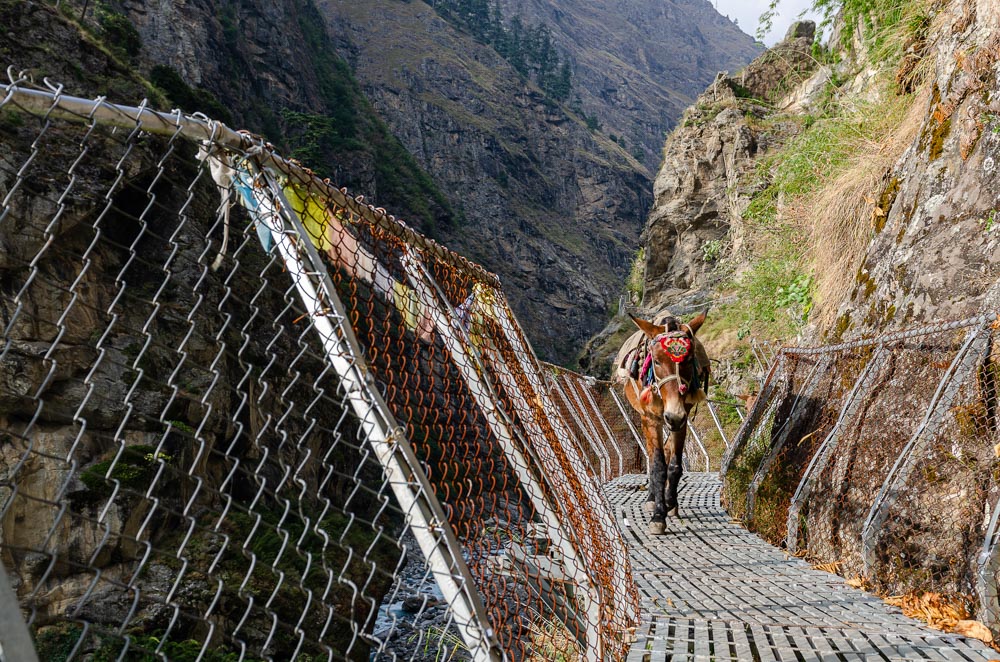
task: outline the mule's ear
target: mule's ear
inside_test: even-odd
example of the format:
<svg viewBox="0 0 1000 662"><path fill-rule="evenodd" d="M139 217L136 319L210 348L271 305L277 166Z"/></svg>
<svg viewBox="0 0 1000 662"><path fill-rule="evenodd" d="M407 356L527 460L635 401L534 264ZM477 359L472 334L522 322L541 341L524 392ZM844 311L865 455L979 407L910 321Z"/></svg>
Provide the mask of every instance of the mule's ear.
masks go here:
<svg viewBox="0 0 1000 662"><path fill-rule="evenodd" d="M691 331L692 335L696 334L707 318L705 313L701 313L689 322L687 324Z"/></svg>
<svg viewBox="0 0 1000 662"><path fill-rule="evenodd" d="M665 327L656 325L645 320L640 319L629 313L630 317L639 328L643 331L645 335L651 338L655 338L658 335L664 332Z"/></svg>

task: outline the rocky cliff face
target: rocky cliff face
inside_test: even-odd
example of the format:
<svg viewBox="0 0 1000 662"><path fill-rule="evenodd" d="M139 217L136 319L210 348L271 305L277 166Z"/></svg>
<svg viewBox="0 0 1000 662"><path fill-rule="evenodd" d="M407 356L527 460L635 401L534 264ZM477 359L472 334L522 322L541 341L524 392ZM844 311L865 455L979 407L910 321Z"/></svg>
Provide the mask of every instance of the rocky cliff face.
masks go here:
<svg viewBox="0 0 1000 662"><path fill-rule="evenodd" d="M811 54L813 34L811 24L796 24L785 40L733 76L720 75L686 112L679 126L669 135L664 151L664 161L654 182L654 204L643 233L646 251L644 307L657 310L669 305L684 307L711 299L723 239L732 232L730 251L738 255L743 247L740 238L742 213L752 192L745 176L770 149L784 141L795 128L783 123L769 124L762 122L787 104L777 101L809 77L817 65Z"/></svg>
<svg viewBox="0 0 1000 662"><path fill-rule="evenodd" d="M648 182L641 167L619 145L588 129L583 120L545 97L492 50L457 31L423 2L401 3L389 0L362 2L320 2L319 7L369 97L396 134L440 184L463 215L463 225L442 232L447 244L497 272L536 349L544 356L566 361L573 357L580 342L600 324L610 302L615 299L637 239L641 214L649 202Z"/></svg>
<svg viewBox="0 0 1000 662"><path fill-rule="evenodd" d="M997 306L996 290L1000 274L1000 166L1000 7L996 2L965 0L944 3L925 39L913 45L915 52L924 53L927 95L922 101L919 133L893 168L884 187L872 192L884 215L879 215L852 292L840 303L838 321L827 333L833 337L904 327L927 321L967 317L978 313L986 305Z"/></svg>
<svg viewBox="0 0 1000 662"><path fill-rule="evenodd" d="M664 134L673 127L684 110L719 71L735 72L761 52L762 48L728 19L722 16L705 0L669 0L653 3L634 0L554 2L543 0L505 0L502 4L506 15L524 16L528 22L543 23L552 29L554 43L568 54L573 66L575 105L582 114L596 119L606 134L615 136L653 173L661 161Z"/></svg>
<svg viewBox="0 0 1000 662"><path fill-rule="evenodd" d="M137 0L123 0L112 7L135 29L140 46L130 58L132 64L171 97L170 101L189 112L199 110L233 125L263 134L285 154L296 158L355 193L367 196L432 236L440 228L457 222L456 213L445 196L378 117L345 64L337 55L311 0L275 3L265 2L231 3L214 0L194 0L182 3L154 3ZM219 102L197 106L198 96L207 92ZM183 89L189 85L196 93Z"/></svg>
<svg viewBox="0 0 1000 662"><path fill-rule="evenodd" d="M734 74L721 73L689 107L667 139L662 164L654 182L654 201L643 231L644 259L644 282L640 313L649 316L668 308L681 316L703 309L716 299L732 297L722 286L742 264L753 259L753 248L745 238L743 211L764 185L754 175L763 160L801 130L801 124L783 119L785 107L804 100L788 96L813 78L817 63L811 53L814 28L810 22L793 26L785 40ZM580 361L593 372L603 375L623 336L635 329L629 320L616 319L590 342Z"/></svg>
<svg viewBox="0 0 1000 662"><path fill-rule="evenodd" d="M769 205L773 233L789 232L789 244L827 237L831 246L802 246L794 257L812 282L835 282L838 286L810 292L820 313L801 331L812 338L838 338L971 315L980 309L1000 274L997 264L997 152L1000 136L997 65L1000 49L996 30L1000 12L994 4L970 1L944 3L937 12L912 18L922 28L906 33L905 53L889 72L877 58L893 57L870 34L880 27L860 21L852 32L841 22L833 38L836 64L817 67L805 38L786 39L778 52L766 53L736 77L721 78L702 95L668 139L665 160L654 186L655 201L644 234L647 256L644 307L685 306L733 292L747 294L738 284L742 270L770 256L755 252L753 232L759 236L760 207ZM806 133L826 104L852 118L856 132L885 118L865 115L865 108L891 109L897 98L906 106L880 136L866 138L878 149L843 148L842 144L810 144ZM785 175L779 162L802 157L795 149L819 149L814 180L797 199L785 198L795 192L771 185ZM780 298L794 283L784 282L784 290L757 291L754 296ZM846 214L854 219L847 234L831 230ZM845 182L837 173L856 174L857 182ZM748 234L747 214L759 225ZM752 97L767 99L771 104L754 104ZM791 143L801 133L806 139Z"/></svg>

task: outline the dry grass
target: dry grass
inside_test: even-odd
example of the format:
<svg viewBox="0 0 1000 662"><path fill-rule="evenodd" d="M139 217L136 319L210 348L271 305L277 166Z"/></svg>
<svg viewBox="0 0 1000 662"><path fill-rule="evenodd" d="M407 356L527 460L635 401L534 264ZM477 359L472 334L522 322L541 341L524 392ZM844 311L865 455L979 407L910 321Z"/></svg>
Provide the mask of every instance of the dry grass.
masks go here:
<svg viewBox="0 0 1000 662"><path fill-rule="evenodd" d="M953 632L961 635L978 639L998 649L992 633L981 623L970 619L973 602L971 598L961 595L952 595L927 592L921 594L909 594L884 598L886 603L900 608L906 616L924 621L931 627L946 632Z"/></svg>
<svg viewBox="0 0 1000 662"><path fill-rule="evenodd" d="M580 645L563 623L555 619L549 620L539 615L531 624L529 629L530 649L526 662L580 662L584 659Z"/></svg>
<svg viewBox="0 0 1000 662"><path fill-rule="evenodd" d="M903 100L894 100L865 111L858 111L865 116L879 114L888 109L882 118L873 117L870 121L892 123L894 117L903 116L897 126L890 128L881 139L861 138L849 164L805 203L801 209L804 224L811 236L811 258L817 278L812 318L823 328L828 328L835 320L838 304L855 288L857 271L865 255L865 248L875 233L884 226L886 216L895 197L894 187L899 185L891 180L892 168L905 150L917 137L925 115L929 93L925 91ZM891 108L895 104L906 104L899 108Z"/></svg>
<svg viewBox="0 0 1000 662"><path fill-rule="evenodd" d="M826 572L835 574L839 573L840 567L843 563L840 561L833 561L835 562L824 563L812 565L814 569Z"/></svg>

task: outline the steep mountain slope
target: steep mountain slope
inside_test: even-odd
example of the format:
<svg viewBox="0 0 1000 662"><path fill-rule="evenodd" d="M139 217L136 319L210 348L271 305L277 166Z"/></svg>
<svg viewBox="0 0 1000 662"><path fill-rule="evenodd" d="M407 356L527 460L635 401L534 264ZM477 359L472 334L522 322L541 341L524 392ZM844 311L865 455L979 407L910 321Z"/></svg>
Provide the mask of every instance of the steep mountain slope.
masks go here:
<svg viewBox="0 0 1000 662"><path fill-rule="evenodd" d="M582 341L599 327L625 276L651 196L649 166L658 157L655 143L685 100L686 89L754 50L747 37L701 3L667 3L659 14L645 15L630 7L565 6L559 16L538 13L537 21L550 25L556 46L572 63L578 79L566 104L552 100L491 47L444 20L427 3L371 0L361 3L301 0L279 3L194 0L183 3L151 3L143 0L91 3L69 0L62 7L120 46L120 56L163 90L171 105L199 111L263 134L280 149L477 260L502 276L513 304L541 356L570 362ZM643 39L638 29L645 21L666 31L655 39ZM707 56L683 55L685 45L706 50ZM690 15L692 38L680 38L685 22ZM720 24L717 40L710 38L712 21ZM739 45L728 56L725 41Z"/></svg>
<svg viewBox="0 0 1000 662"><path fill-rule="evenodd" d="M443 232L448 243L499 273L517 311L539 352L562 362L574 358L583 339L598 328L609 306L615 302L636 244L641 217L650 199L648 165L659 160L659 140L687 101L687 92L703 85L721 67L738 66L756 52L751 40L704 3L667 3L655 11L629 2L614 7L588 2L500 7L504 16L549 28L556 48L572 63L574 80L568 105L553 102L493 49L447 21L424 2L322 0L317 3L339 48L382 117L463 212L464 226Z"/></svg>
<svg viewBox="0 0 1000 662"><path fill-rule="evenodd" d="M320 8L369 97L395 133L441 185L464 216L463 226L443 233L448 244L498 272L536 348L545 356L565 361L575 355L577 342L595 330L617 291L638 236L640 217L649 200L649 184L642 168L621 147L600 134L589 131L582 119L550 100L490 48L461 33L422 2L400 3L393 0L370 0L364 3L321 1Z"/></svg>
<svg viewBox="0 0 1000 662"><path fill-rule="evenodd" d="M896 0L847 0L829 5L842 9L827 53L818 53L792 39L761 56L743 72L719 80L702 95L667 141L666 157L655 187L656 200L644 231L646 243L644 308L713 306L705 333L718 355L746 356L749 339L811 342L855 337L934 321L967 317L996 307L1000 297L998 162L1000 151L1000 10L995 3L966 0L903 2ZM628 325L619 319L596 341L589 362L598 370L617 341L610 335Z"/></svg>
<svg viewBox="0 0 1000 662"><path fill-rule="evenodd" d="M718 13L707 0L666 0L659 2L632 0L553 2L549 0L503 0L504 15L523 16L528 23L543 23L551 28L555 45L566 52L573 65L575 106L588 117L595 118L605 132L616 137L653 172L661 160L664 134L674 126L683 111L719 71L736 71L761 52L762 47L729 20Z"/></svg>
<svg viewBox="0 0 1000 662"><path fill-rule="evenodd" d="M373 111L344 62L335 55L314 7L310 0L291 0L281 3L198 0L182 3L153 3L142 0L126 0L94 14L102 24L102 16L120 16L119 23L135 30L138 46L130 61L169 94L172 102L187 111L200 110L217 118L220 105L229 112L221 119L264 135L286 153L308 162L313 169L355 192L366 194L428 233L458 220L448 201ZM180 94L187 85L210 92L222 103L198 107L188 94Z"/></svg>

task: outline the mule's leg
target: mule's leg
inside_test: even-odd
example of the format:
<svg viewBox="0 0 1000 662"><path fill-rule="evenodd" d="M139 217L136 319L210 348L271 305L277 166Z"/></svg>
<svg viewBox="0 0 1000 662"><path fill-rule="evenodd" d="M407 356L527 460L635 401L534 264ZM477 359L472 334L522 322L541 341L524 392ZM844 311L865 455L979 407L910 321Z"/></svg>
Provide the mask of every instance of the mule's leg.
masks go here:
<svg viewBox="0 0 1000 662"><path fill-rule="evenodd" d="M650 459L649 475L650 489L654 504L649 529L650 533L654 535L664 534L667 511L664 493L667 475L667 469L663 446L662 428L658 420L652 417L643 417L643 431L645 436Z"/></svg>
<svg viewBox="0 0 1000 662"><path fill-rule="evenodd" d="M654 513L656 497L656 488L654 485L653 475L654 459L658 454L662 454L662 444L657 437L647 426L644 421L642 424L645 441L647 458L649 458L647 470L647 477L648 493L647 500L644 504L643 509L645 514L650 516Z"/></svg>
<svg viewBox="0 0 1000 662"><path fill-rule="evenodd" d="M672 510L675 515L679 517L678 501L677 497L679 485L683 472L682 458L686 436L687 429L686 425L678 431L672 431L668 440L670 461L666 471L666 488L665 507L668 515Z"/></svg>

